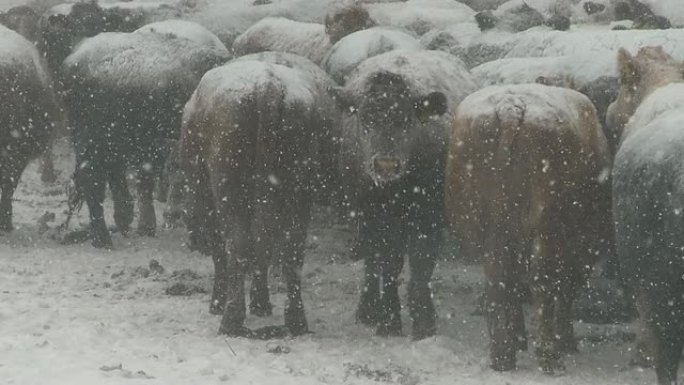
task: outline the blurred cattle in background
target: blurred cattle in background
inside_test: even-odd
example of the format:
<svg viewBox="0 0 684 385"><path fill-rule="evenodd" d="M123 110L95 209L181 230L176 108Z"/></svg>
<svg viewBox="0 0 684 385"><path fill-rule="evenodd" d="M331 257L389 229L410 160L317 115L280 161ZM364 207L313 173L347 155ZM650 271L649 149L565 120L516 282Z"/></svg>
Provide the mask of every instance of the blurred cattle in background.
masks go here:
<svg viewBox="0 0 684 385"><path fill-rule="evenodd" d="M51 78L39 53L31 43L17 33L0 25L0 95L2 95L2 104L0 111L0 232L12 231L12 198L24 170L30 160L37 157L47 149L54 130L64 130L65 121L61 109Z"/></svg>
<svg viewBox="0 0 684 385"><path fill-rule="evenodd" d="M65 61L62 68L65 82L67 104L73 129L72 137L76 151L76 162L75 180L89 208L93 243L97 247L111 247L112 241L104 221L103 205L105 189L108 183L112 191L115 205L114 217L118 230L126 233L133 219L133 205L126 181L125 173L130 166L137 171L139 204L138 233L145 235L155 235L156 221L152 199L155 176L159 175L168 151L163 144L163 140L178 138L183 107L206 71L226 61L231 56L224 46L204 45L178 35L146 32L124 33L102 33L83 41Z"/></svg>

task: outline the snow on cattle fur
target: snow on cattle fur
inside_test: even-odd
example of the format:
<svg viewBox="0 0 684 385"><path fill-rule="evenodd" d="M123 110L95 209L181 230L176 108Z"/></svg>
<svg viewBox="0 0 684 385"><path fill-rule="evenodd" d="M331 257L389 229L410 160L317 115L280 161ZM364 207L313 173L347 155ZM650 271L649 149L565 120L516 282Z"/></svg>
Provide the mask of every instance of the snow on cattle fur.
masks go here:
<svg viewBox="0 0 684 385"><path fill-rule="evenodd" d="M331 139L330 127L326 124L328 111L320 101L331 98L308 72L282 65L252 60L236 60L206 73L184 110L180 149L182 166L188 179L190 197L187 222L193 245L213 257L215 265L215 282L211 305L212 312L224 314L219 332L231 336L256 336L252 331L244 327L246 312L244 285L245 275L254 272L250 309L269 314L272 307L269 297L266 269L271 260L280 261L288 290L288 300L285 310L285 327L288 333L297 336L309 332L301 296L301 276L304 248L311 208L321 173L320 167L324 149L331 148L323 143Z"/></svg>
<svg viewBox="0 0 684 385"><path fill-rule="evenodd" d="M513 370L516 365L516 352L527 348L521 296L528 284L533 294L540 325L535 343L540 367L548 373L559 368L561 353L575 350L577 346L572 326L571 311L576 290L585 283L594 263L609 252L611 235L609 182L611 156L593 106L587 97L573 90L536 84L489 86L470 95L458 106L452 127L446 173L446 208L452 231L467 253L483 257L486 280L485 294L489 333L492 339L490 347L491 367L498 371Z"/></svg>
<svg viewBox="0 0 684 385"><path fill-rule="evenodd" d="M94 81L101 87L110 87L114 89L156 89L173 84L186 92L194 90L204 69L229 58L229 52L222 46L204 46L190 40L169 35L138 33L124 33L112 32L99 34L80 43L63 63L63 69L69 76L83 82Z"/></svg>
<svg viewBox="0 0 684 385"><path fill-rule="evenodd" d="M338 90L337 101L344 110L340 162L341 181L359 231L352 250L352 258L365 260L364 285L356 316L359 322L375 327L378 336L394 336L403 334L397 280L404 263L404 254L408 255L411 275L408 287L408 307L412 322L412 338L421 339L434 335L436 331L435 310L429 285L438 251L442 243L443 215L443 178L449 115L464 97L477 89L477 85L459 59L443 52L418 50L395 50L364 60L348 77L344 87Z"/></svg>
<svg viewBox="0 0 684 385"><path fill-rule="evenodd" d="M104 219L102 205L105 180L110 184L115 202L115 221L118 228L126 230L133 219L132 199L128 192L124 175L127 165L137 168L139 180L138 186L140 218L137 231L143 235L155 234L156 224L152 202L154 179L160 172L166 156L164 140L177 138L180 125L181 109L192 93L205 72L228 59L229 54L225 47L205 46L175 35L151 33L101 33L80 43L64 62L62 69L68 93L66 98L71 116L78 165L75 178L83 190L91 214L94 246L105 247L112 244Z"/></svg>
<svg viewBox="0 0 684 385"><path fill-rule="evenodd" d="M343 85L346 77L357 65L370 57L397 49L420 49L420 43L413 36L402 30L389 27L375 27L369 29L355 32L343 38L333 46L322 63L322 67L329 73L334 80Z"/></svg>
<svg viewBox="0 0 684 385"><path fill-rule="evenodd" d="M476 36L465 36L462 43L457 35L453 37L464 46L472 64L477 65L490 61L502 58L562 56L571 55L603 55L611 52L616 53L619 48L623 47L630 51L636 51L639 47L651 45L660 45L677 58L684 59L684 29L615 31L602 29L594 29L574 30L567 32L530 29L524 32L515 34L505 33L486 33Z"/></svg>
<svg viewBox="0 0 684 385"><path fill-rule="evenodd" d="M324 24L299 22L280 17L269 17L261 20L249 28L234 40L233 49L236 56L265 51L277 51L293 53L306 57L316 63L320 63L332 45L326 32Z"/></svg>
<svg viewBox="0 0 684 385"><path fill-rule="evenodd" d="M209 30L199 24L183 20L166 20L147 24L135 31L138 33L147 32L173 35L190 40L200 46L213 47L218 50L227 52L226 48L219 38Z"/></svg>
<svg viewBox="0 0 684 385"><path fill-rule="evenodd" d="M603 53L598 55L576 55L526 58L507 58L494 60L480 65L471 69L471 73L484 86L503 84L510 84L533 83L541 76L552 78L571 78L578 88L586 85L603 76L617 77L617 67L614 53Z"/></svg>
<svg viewBox="0 0 684 385"><path fill-rule="evenodd" d="M455 108L464 97L478 88L478 84L467 71L462 61L455 56L439 51L431 51L399 49L369 58L358 65L354 71L350 74L345 84L345 88L354 92L362 93L364 83L373 72L381 70L395 72L404 76L409 83L410 88L416 92L429 92L429 90L438 90L446 94L449 111Z"/></svg>
<svg viewBox="0 0 684 385"><path fill-rule="evenodd" d="M2 194L0 201L0 232L10 231L12 227L12 197L21 176L29 161L46 150L54 129L64 129L64 118L50 78L40 55L33 44L17 33L0 25L0 93L2 100L0 108L0 190Z"/></svg>
<svg viewBox="0 0 684 385"><path fill-rule="evenodd" d="M475 13L471 8L457 1L443 0L409 0L404 2L373 3L365 5L371 17L378 25L393 26L407 29L419 35L421 35L435 28L446 28L453 25L473 20Z"/></svg>

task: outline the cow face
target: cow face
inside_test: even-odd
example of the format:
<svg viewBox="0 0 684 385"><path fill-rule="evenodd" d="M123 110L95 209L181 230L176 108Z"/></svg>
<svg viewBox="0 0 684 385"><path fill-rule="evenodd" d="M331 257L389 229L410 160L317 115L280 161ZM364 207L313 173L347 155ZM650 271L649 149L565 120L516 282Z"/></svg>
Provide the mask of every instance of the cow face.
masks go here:
<svg viewBox="0 0 684 385"><path fill-rule="evenodd" d="M358 141L358 156L364 171L377 186L398 179L406 173L410 155L420 150L421 137L428 135L423 125L432 117L444 114L448 108L445 95L440 92L434 92L424 95L415 95L401 76L386 72L379 72L369 77L364 93L356 99L356 103L349 103L349 97L342 97L342 102L351 113L353 123L350 127Z"/></svg>
<svg viewBox="0 0 684 385"><path fill-rule="evenodd" d="M332 44L335 43L344 37L354 32L374 26L374 22L371 19L366 9L365 9L358 5L352 5L354 6L345 7L327 15L325 19L325 30Z"/></svg>

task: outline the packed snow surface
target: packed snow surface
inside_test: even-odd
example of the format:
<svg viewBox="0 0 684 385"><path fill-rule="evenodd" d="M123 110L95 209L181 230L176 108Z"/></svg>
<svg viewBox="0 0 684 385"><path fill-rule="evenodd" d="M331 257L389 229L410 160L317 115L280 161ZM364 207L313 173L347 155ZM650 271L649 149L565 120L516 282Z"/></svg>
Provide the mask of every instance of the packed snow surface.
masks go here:
<svg viewBox="0 0 684 385"><path fill-rule="evenodd" d="M51 239L65 218L65 197L62 186L73 169L73 160L65 140L56 145L59 182L49 186L42 185L34 163L25 172L15 197L15 232L0 237L0 375L4 384L27 385L107 384L112 385L154 384L164 385L213 384L332 384L375 385L383 383L465 385L497 384L524 385L546 384L563 385L639 385L656 382L654 372L627 368L632 343L624 341L630 326L575 324L580 343L579 353L565 357L566 373L552 378L539 372L532 352L519 353L518 370L501 374L488 369L487 332L483 317L471 315L482 287L481 267L454 261L447 247L431 281L438 313L438 336L414 343L409 337L375 338L374 330L354 323L354 312L360 288L362 263L348 260L350 232L344 226L331 224L324 214L317 214L309 234L303 278L304 301L312 334L300 338L263 341L221 337L216 332L221 318L208 313L213 265L210 258L187 250L185 229L159 229L157 238L115 235L113 251L96 249L87 244L64 246ZM276 277L270 277L275 316L264 319L247 316L249 325L283 324L282 313L286 292ZM71 227L87 226L87 209L81 210ZM169 296L166 291L178 286L188 288L186 296ZM55 213L57 219L46 224L37 222L46 213ZM402 303L406 303L406 275L401 280ZM148 268L154 258L165 270ZM403 311L404 327L408 330L408 313ZM107 200L106 211L111 220L112 206Z"/></svg>

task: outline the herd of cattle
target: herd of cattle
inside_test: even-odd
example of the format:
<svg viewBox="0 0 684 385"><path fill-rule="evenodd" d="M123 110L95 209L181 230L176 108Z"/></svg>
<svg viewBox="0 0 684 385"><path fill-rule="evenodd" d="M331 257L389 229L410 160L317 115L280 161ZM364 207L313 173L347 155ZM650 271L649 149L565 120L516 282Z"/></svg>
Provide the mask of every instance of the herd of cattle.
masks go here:
<svg viewBox="0 0 684 385"><path fill-rule="evenodd" d="M312 204L330 205L359 228L350 254L365 261L365 277L356 319L385 336L401 335L399 276L407 254L411 273L407 296L414 339L436 334L436 316L429 284L447 227L465 254L481 257L486 278L485 301L492 369L503 371L516 368L516 352L528 348L522 306L530 292L539 319L535 345L540 367L548 373L562 366L560 354L577 350L572 323L572 302L599 259L617 256L621 281L634 297L643 326L638 340L640 353L654 362L659 384L674 384L684 341L684 85L684 65L659 46L617 50L617 76L577 88L572 79L539 76L536 83L482 86L465 61L450 53L422 48L410 31L379 25L362 4L333 7L323 25L265 17L232 41L231 49L204 26L183 20L154 21L141 14L93 3L74 3L43 14L26 5L0 14L0 59L0 231L12 230L12 195L29 160L42 155L49 176L50 144L56 134L69 132L76 155L75 183L89 210L93 246L112 247L103 209L106 185L112 191L116 229L127 232L135 216L125 174L131 169L137 171L138 233L155 235L154 185L169 164L178 163L169 187L170 205L183 213L192 248L213 256L215 275L210 311L223 316L219 332L232 336L260 337L307 333L300 277ZM245 278L252 274L249 309L255 315L269 315L272 310L267 283L269 262L280 261L288 290L284 328L250 329L245 326ZM642 26L670 27L670 23L635 0L609 3ZM514 14L517 25L547 25L567 30L561 16L546 18L524 3ZM482 31L496 27L502 11L475 13L475 20ZM587 14L605 10L602 4L582 1Z"/></svg>

